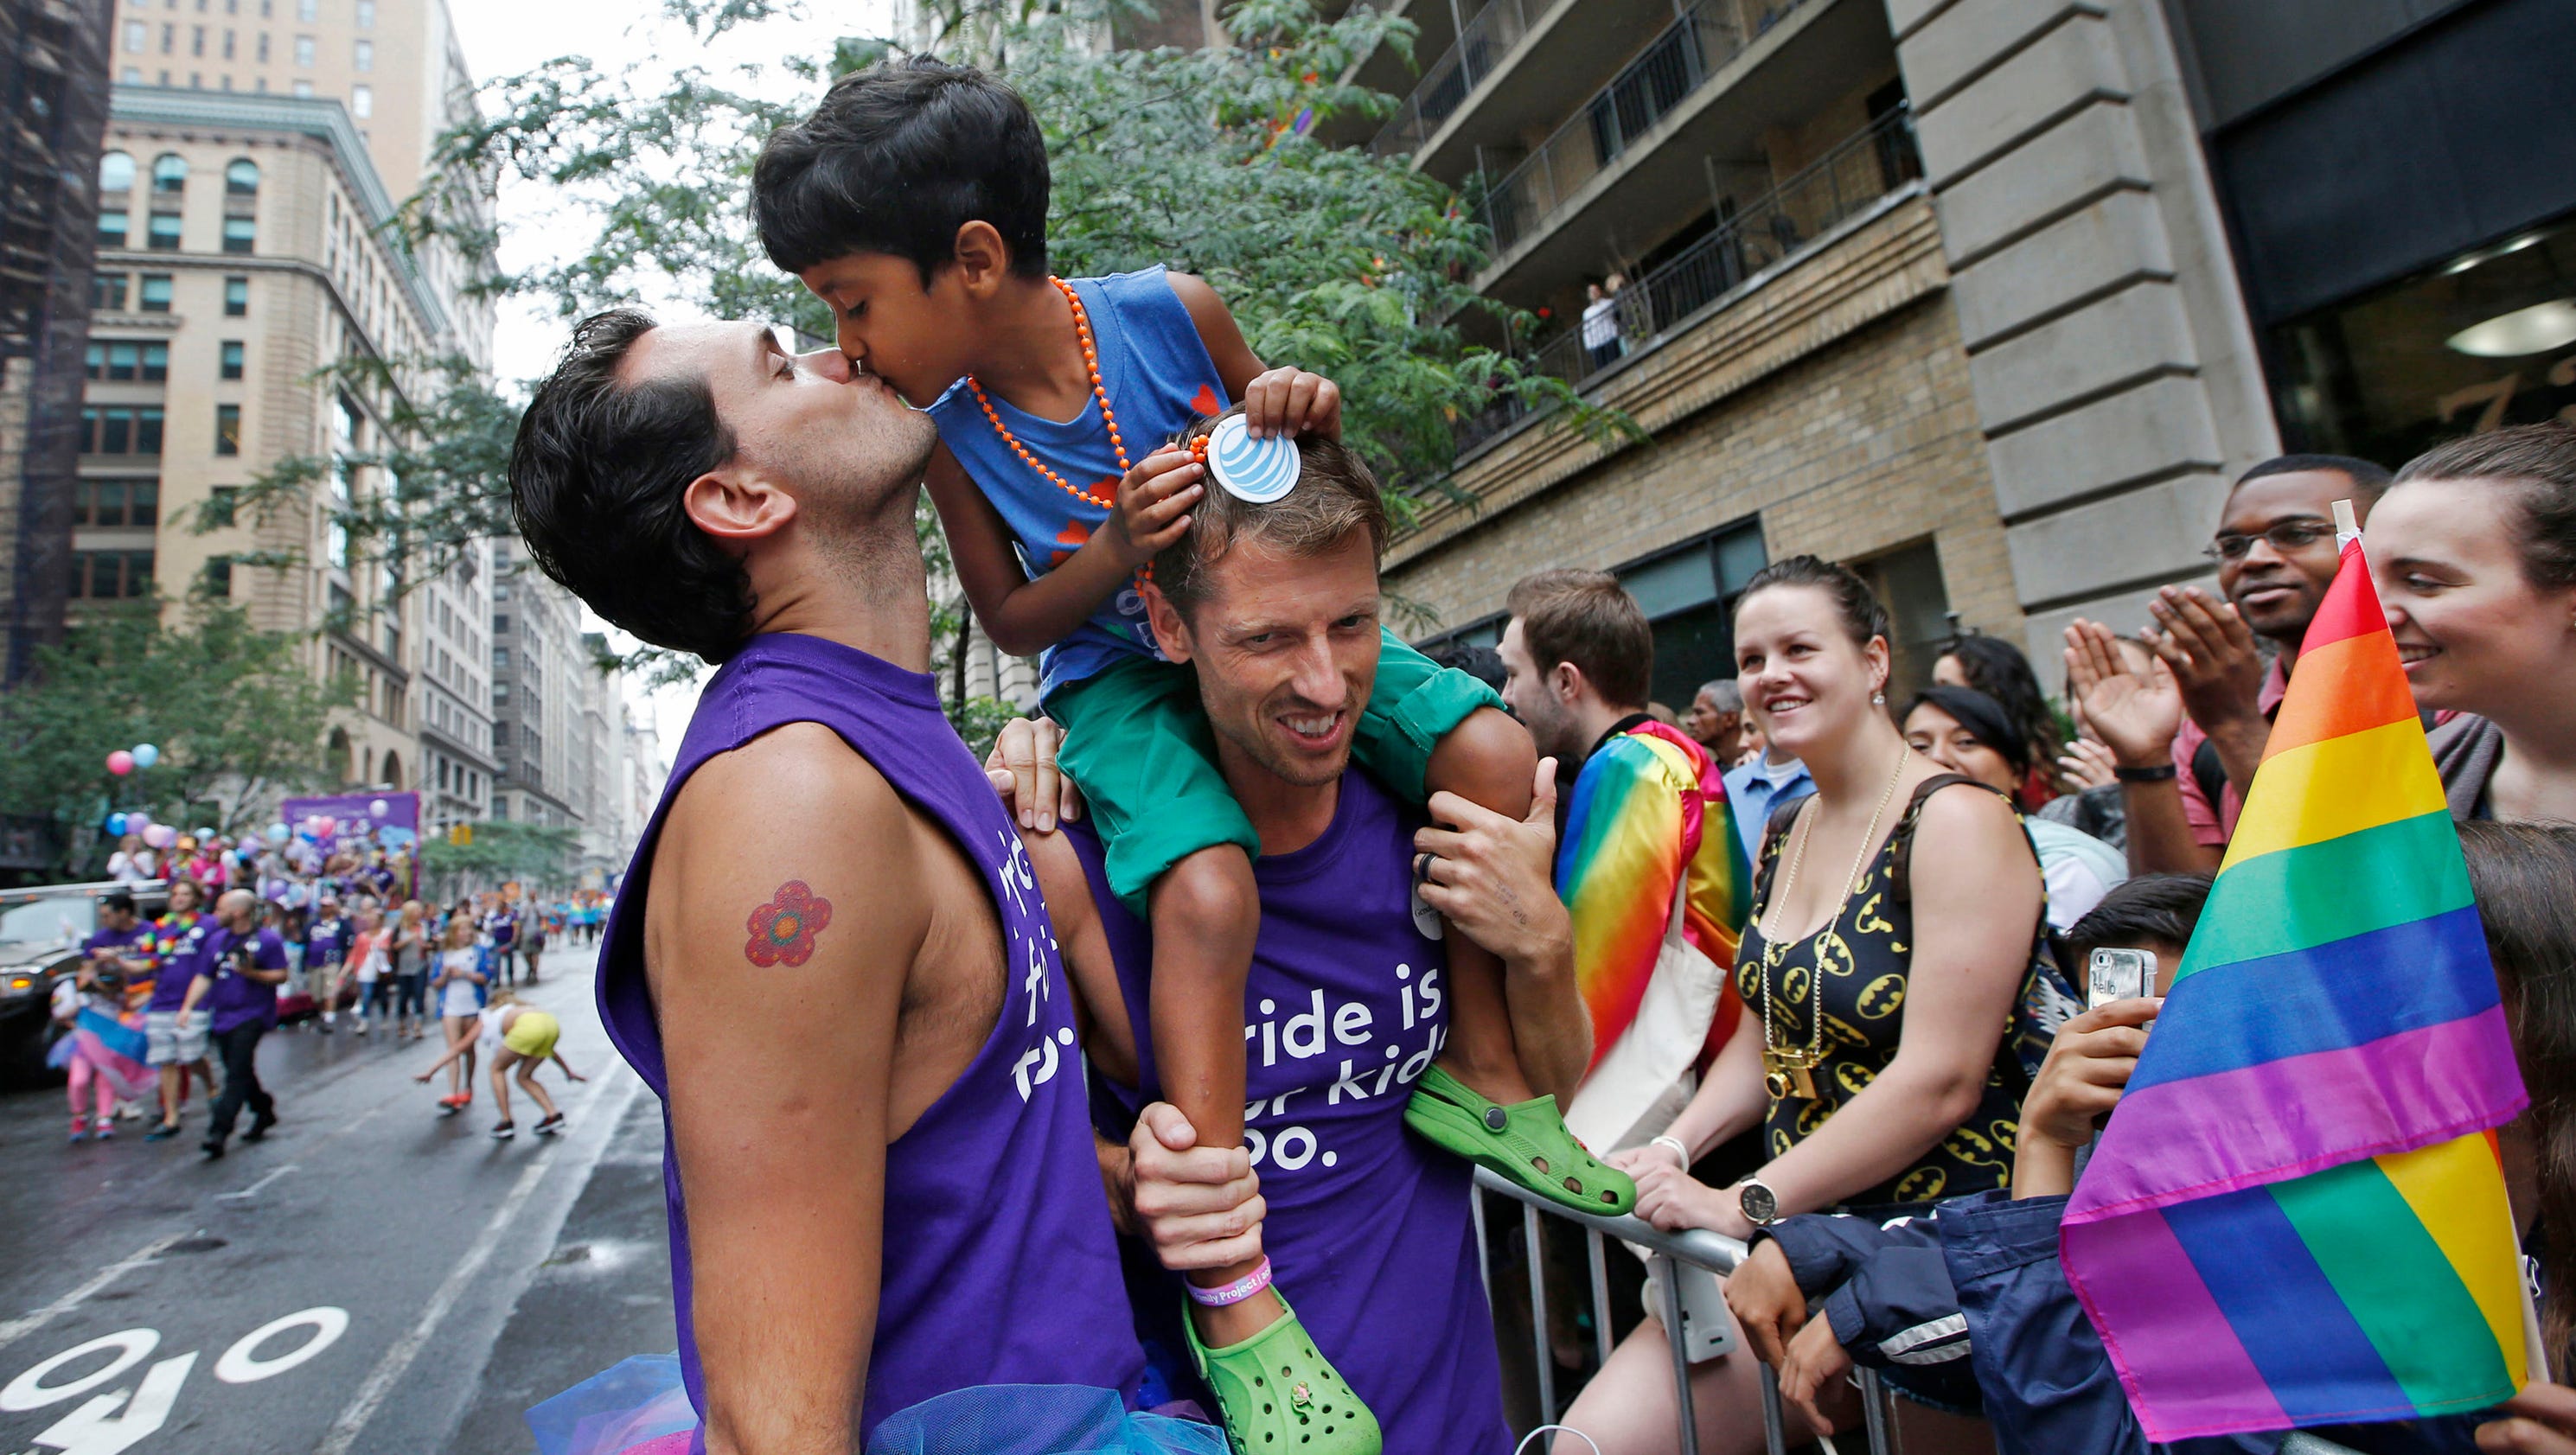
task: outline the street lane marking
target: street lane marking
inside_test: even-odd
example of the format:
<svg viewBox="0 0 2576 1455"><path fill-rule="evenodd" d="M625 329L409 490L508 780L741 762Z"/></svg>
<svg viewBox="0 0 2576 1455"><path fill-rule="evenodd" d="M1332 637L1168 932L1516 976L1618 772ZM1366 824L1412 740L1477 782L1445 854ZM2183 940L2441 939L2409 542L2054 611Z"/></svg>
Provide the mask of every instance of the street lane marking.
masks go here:
<svg viewBox="0 0 2576 1455"><path fill-rule="evenodd" d="M564 1165L555 1158L533 1159L476 1240L429 1299L419 1319L406 1334L387 1349L316 1448L315 1455L345 1455L500 1244L500 1234L516 1217L550 1171ZM583 1101L583 1125L597 1133L588 1146L577 1149L571 1169L584 1181L600 1159L643 1085L632 1073L615 1076L619 1095L614 1107L600 1114L604 1122L594 1128L592 1115L608 1092L606 1083L595 1088Z"/></svg>
<svg viewBox="0 0 2576 1455"><path fill-rule="evenodd" d="M228 1200L247 1199L278 1179L298 1169L297 1164L289 1163L278 1167L248 1186L235 1191L217 1194L218 1200Z"/></svg>
<svg viewBox="0 0 2576 1455"><path fill-rule="evenodd" d="M203 1230L191 1230L187 1232L173 1232L153 1241L128 1257L101 1269L89 1279L54 1302L20 1317L0 1324L0 1347L4 1347L77 1307L126 1273L150 1263L174 1244Z"/></svg>

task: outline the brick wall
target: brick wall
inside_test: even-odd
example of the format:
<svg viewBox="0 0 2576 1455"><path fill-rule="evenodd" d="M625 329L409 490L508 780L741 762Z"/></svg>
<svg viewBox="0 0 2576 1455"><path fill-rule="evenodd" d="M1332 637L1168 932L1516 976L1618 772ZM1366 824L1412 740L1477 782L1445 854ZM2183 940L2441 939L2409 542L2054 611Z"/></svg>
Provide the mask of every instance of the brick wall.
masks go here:
<svg viewBox="0 0 2576 1455"><path fill-rule="evenodd" d="M1459 482L1482 502L1481 512L1443 506L1390 549L1387 586L1454 627L1499 610L1513 581L1550 566L1610 567L1758 513L1772 558L1804 552L1852 560L1926 538L1936 541L1951 607L1968 625L2015 634L2022 624L1964 354L1931 213L1918 194L1905 194L1641 352L1598 387L1598 402L1628 410L1653 440L1608 451L1543 421L1506 437L1464 464ZM1400 620L1398 630L1420 637L1439 627Z"/></svg>

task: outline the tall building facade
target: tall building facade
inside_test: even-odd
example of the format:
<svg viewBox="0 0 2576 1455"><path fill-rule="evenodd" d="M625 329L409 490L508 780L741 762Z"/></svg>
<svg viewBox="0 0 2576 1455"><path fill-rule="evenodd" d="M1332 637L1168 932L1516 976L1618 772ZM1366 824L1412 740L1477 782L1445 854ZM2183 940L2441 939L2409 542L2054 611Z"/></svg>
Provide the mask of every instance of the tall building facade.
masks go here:
<svg viewBox="0 0 2576 1455"><path fill-rule="evenodd" d="M571 745L588 692L582 678L596 669L582 654L579 602L536 568L517 539L495 542L497 576L491 605L490 710L493 723L493 754L500 772L491 815L494 819L551 827L579 827Z"/></svg>
<svg viewBox="0 0 2576 1455"><path fill-rule="evenodd" d="M98 194L92 184L106 117L108 85L108 0L0 0L0 172L0 614L0 690L16 682L31 668L36 649L61 639L70 574L70 522L76 492L77 422L89 309L89 279Z"/></svg>
<svg viewBox="0 0 2576 1455"><path fill-rule="evenodd" d="M1533 338L1500 341L1646 428L1652 445L1603 446L1502 408L1467 429L1457 477L1471 499L1434 505L1389 551L1388 585L1431 610L1425 641L1492 641L1509 584L1547 565L1615 569L1656 621L1659 701L1685 704L1698 680L1731 675L1730 600L1765 560L1807 551L1855 564L1893 610L1899 686L1921 681L1936 643L1963 627L2019 639L2053 680L2061 627L2079 614L2134 628L2156 587L2208 578L2205 547L2232 477L2284 446L2361 453L2393 466L2437 437L2576 409L2576 132L2516 119L2563 112L2576 85L2555 58L2576 52L2576 10L2547 0L2391 0L2246 6L2223 0L1494 0L1411 7L1419 66L1386 49L1357 62L1352 77L1403 98L1393 116L1336 133L1478 195L1495 247L1476 287L1542 318Z"/></svg>

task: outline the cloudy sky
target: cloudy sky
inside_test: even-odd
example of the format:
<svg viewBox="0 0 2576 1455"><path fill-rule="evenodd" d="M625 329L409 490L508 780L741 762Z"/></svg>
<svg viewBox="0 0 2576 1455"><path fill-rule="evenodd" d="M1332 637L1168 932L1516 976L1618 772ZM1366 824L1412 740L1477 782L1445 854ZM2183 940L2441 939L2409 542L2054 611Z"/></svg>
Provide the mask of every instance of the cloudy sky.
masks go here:
<svg viewBox="0 0 2576 1455"><path fill-rule="evenodd" d="M610 72L632 65L666 75L680 64L718 65L771 62L783 55L828 55L835 37L887 33L894 0L807 0L800 18L766 23L754 37L729 36L711 51L678 27L634 18L659 6L630 0L448 0L468 64L478 82L522 72L562 55L583 55ZM560 321L531 307L504 304L496 336L496 370L506 380L527 380L544 374L566 331ZM683 686L649 694L629 689L637 713L653 718L666 762L680 737L697 694ZM542 214L545 199L506 182L498 204L504 226ZM504 266L522 267L541 256L547 240L541 230L524 229L504 244ZM589 629L607 629L584 611Z"/></svg>

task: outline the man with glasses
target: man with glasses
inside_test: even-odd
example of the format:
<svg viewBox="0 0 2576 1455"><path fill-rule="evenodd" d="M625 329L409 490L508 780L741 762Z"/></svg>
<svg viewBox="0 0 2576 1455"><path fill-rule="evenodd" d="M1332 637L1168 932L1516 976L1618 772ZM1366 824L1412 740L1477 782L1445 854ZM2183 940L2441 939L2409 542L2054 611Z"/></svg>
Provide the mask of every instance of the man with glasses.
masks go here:
<svg viewBox="0 0 2576 1455"><path fill-rule="evenodd" d="M2332 503L2348 498L2363 517L2391 477L2387 470L2368 461L2336 455L2292 454L2257 463L2238 480L2223 504L2218 530L2205 552L2218 565L2217 598L2199 587L2163 587L2149 607L2155 623L2140 634L2165 670L2143 675L2124 661L2108 628L2080 619L2067 629L2069 690L2118 760L2135 872L2214 872L2222 858L2306 631L2338 567Z"/></svg>

